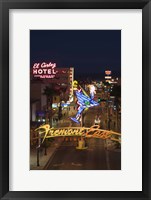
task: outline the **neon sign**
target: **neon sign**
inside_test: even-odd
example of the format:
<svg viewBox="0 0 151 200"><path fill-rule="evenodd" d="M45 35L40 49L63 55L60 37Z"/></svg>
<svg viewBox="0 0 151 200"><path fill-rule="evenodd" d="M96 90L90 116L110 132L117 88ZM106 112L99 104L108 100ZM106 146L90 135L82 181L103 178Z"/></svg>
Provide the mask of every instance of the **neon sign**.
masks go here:
<svg viewBox="0 0 151 200"><path fill-rule="evenodd" d="M109 76L105 76L105 79L111 79L113 77Z"/></svg>
<svg viewBox="0 0 151 200"><path fill-rule="evenodd" d="M95 138L108 139L116 141L120 143L121 141L121 134L113 131L106 130L100 129L100 126L98 125L91 126L90 128L82 127L67 127L55 128L51 128L49 124L46 124L42 125L34 130L39 132L39 137L42 138L42 144L46 138L70 136L78 136L88 138ZM36 139L38 138L33 138Z"/></svg>
<svg viewBox="0 0 151 200"><path fill-rule="evenodd" d="M105 73L107 75L111 75L111 71L110 70L106 70Z"/></svg>
<svg viewBox="0 0 151 200"><path fill-rule="evenodd" d="M44 62L40 63L34 63L33 67L33 71L32 72L34 77L37 78L54 78L55 76L58 72L55 68L56 68L56 63L50 63L52 62L47 63Z"/></svg>
<svg viewBox="0 0 151 200"><path fill-rule="evenodd" d="M88 86L90 90L90 96L92 100L94 98L94 94L96 94L96 91L94 90L96 90L94 85L90 85Z"/></svg>
<svg viewBox="0 0 151 200"><path fill-rule="evenodd" d="M82 113L84 110L94 106L98 106L99 105L98 102L97 102L93 100L95 92L95 88L94 85L89 85L90 91L90 98L84 90L78 83L76 80L74 81L73 82L73 88L75 92L75 94L77 98L77 104L79 105L78 108L77 113L75 117L71 117L71 120L75 122L80 124L80 120Z"/></svg>

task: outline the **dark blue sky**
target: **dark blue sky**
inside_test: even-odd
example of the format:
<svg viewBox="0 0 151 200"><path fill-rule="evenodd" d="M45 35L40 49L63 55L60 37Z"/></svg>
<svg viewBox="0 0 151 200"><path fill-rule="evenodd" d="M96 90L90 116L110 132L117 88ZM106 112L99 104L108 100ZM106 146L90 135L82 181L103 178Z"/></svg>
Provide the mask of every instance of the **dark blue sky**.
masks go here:
<svg viewBox="0 0 151 200"><path fill-rule="evenodd" d="M57 65L57 67L75 67L75 73L77 76L86 74L98 77L104 76L104 70L108 69L112 70L112 76L116 75L120 76L121 72L121 30L30 30L30 56L31 66L36 62L55 62Z"/></svg>

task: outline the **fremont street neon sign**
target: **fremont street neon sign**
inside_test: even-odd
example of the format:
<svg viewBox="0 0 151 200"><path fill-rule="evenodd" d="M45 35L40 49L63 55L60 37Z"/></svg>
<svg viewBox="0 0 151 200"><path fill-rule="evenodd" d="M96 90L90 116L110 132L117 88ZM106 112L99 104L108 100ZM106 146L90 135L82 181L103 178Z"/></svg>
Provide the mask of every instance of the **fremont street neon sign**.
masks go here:
<svg viewBox="0 0 151 200"><path fill-rule="evenodd" d="M51 128L49 124L43 124L36 129L34 130L39 132L39 137L34 138L34 139L41 138L42 140L41 144L42 143L43 143L46 138L58 137L63 136L63 137L68 136L72 136L77 137L79 136L87 138L95 138L108 139L116 141L120 143L121 143L121 134L113 131L106 130L100 129L100 126L98 125L94 125L89 128L85 127L67 127L55 128Z"/></svg>

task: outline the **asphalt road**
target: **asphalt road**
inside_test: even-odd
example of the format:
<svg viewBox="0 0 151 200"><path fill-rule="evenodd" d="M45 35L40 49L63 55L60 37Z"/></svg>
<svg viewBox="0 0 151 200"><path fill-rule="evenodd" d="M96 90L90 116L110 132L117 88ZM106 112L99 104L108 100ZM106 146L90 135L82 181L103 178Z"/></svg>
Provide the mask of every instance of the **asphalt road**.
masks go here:
<svg viewBox="0 0 151 200"><path fill-rule="evenodd" d="M60 146L54 153L52 157L50 159L46 169L49 170L120 170L121 168L121 154L120 150L116 151L110 150L110 151L105 149L105 140L92 138L91 139L87 139L86 141L88 148L84 150L77 150L76 147L78 145L76 140L75 142L73 138L64 138L64 140ZM101 113L100 108L101 107L93 107L95 108L90 108L86 113L84 119L84 126L87 127L94 125L94 121L96 114L97 114ZM79 124L77 124L73 122L68 118L59 122L58 127L71 126L69 127L82 126ZM105 119L105 113L103 113L102 116L102 121L106 120ZM107 127L103 127L101 128L105 128Z"/></svg>
<svg viewBox="0 0 151 200"><path fill-rule="evenodd" d="M76 148L77 142L73 141L64 141L60 147L55 151L54 155L50 158L49 163L47 166L47 170L120 170L121 168L121 153L118 151L109 151L104 148L104 140L91 138L87 140L87 142L88 148L84 150L77 150Z"/></svg>

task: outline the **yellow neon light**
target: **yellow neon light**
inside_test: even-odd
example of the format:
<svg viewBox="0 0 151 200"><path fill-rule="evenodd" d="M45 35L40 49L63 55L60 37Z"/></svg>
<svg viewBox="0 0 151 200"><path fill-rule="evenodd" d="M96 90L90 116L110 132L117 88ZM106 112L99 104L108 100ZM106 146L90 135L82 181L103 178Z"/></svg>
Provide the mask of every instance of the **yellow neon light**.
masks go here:
<svg viewBox="0 0 151 200"><path fill-rule="evenodd" d="M111 131L100 129L100 126L98 125L91 126L90 128L84 127L68 127L54 128L50 128L50 125L48 124L44 124L46 125L42 125L36 129L34 130L39 132L39 135L42 139L43 137L42 144L46 138L58 137L63 136L77 136L77 137L79 136L87 138L94 138L109 139L114 140L120 142L121 142L121 134L113 131ZM33 138L35 139L39 138L37 137L38 138ZM45 135L42 135L43 134Z"/></svg>
<svg viewBox="0 0 151 200"><path fill-rule="evenodd" d="M73 87L74 89L78 89L78 86L87 97L88 95L85 91L78 83L78 81L74 80L73 83Z"/></svg>

